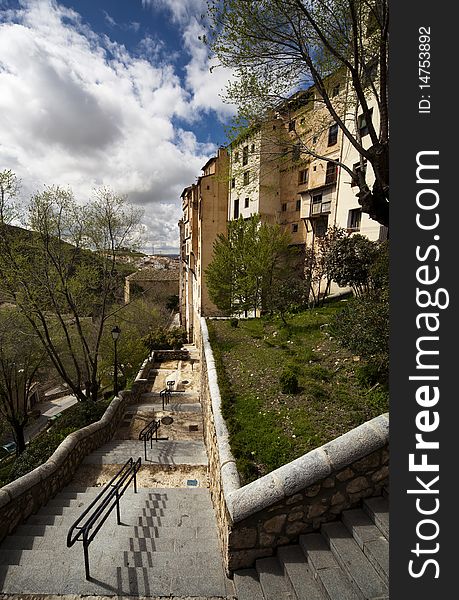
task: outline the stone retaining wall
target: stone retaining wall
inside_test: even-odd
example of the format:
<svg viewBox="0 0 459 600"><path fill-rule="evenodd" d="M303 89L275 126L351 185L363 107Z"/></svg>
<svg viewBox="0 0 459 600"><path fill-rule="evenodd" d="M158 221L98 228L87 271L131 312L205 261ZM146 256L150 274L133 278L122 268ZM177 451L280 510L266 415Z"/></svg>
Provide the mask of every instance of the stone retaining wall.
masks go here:
<svg viewBox="0 0 459 600"><path fill-rule="evenodd" d="M122 418L127 405L137 401L145 390L146 376L150 367L150 362L148 358L144 363L130 391L122 391L110 404L100 420L68 435L46 462L30 472L0 489L0 541L51 499L60 490L71 481L77 469L85 457L93 451L110 440L115 432Z"/></svg>
<svg viewBox="0 0 459 600"><path fill-rule="evenodd" d="M201 319L202 350L202 377L201 400L203 405L205 428L205 439L208 451L212 498L217 515L221 542L228 572L252 566L257 558L273 555L278 546L298 542L298 536L318 529L323 522L335 519L341 511L358 505L362 498L379 495L388 482L389 442L389 419L387 414L379 416L321 447L314 450L241 488L235 461L229 446L228 432L221 413L221 402L215 365L209 341L206 323Z"/></svg>

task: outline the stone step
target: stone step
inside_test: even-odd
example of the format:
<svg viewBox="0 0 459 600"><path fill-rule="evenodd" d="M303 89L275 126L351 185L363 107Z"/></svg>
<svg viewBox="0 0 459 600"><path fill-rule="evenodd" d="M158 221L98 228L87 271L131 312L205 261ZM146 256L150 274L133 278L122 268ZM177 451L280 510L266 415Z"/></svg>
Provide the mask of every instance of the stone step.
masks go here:
<svg viewBox="0 0 459 600"><path fill-rule="evenodd" d="M0 546L0 550L18 550L16 551L36 549L43 544L43 537L35 537L31 536L17 535L13 533L2 540Z"/></svg>
<svg viewBox="0 0 459 600"><path fill-rule="evenodd" d="M52 525L44 524L31 524L27 522L21 525L15 530L14 535L23 536L39 537L43 537L50 534L50 532L53 527Z"/></svg>
<svg viewBox="0 0 459 600"><path fill-rule="evenodd" d="M265 600L294 600L294 597L287 586L280 563L275 557L270 557L256 560L256 568Z"/></svg>
<svg viewBox="0 0 459 600"><path fill-rule="evenodd" d="M3 549L0 545L0 565L19 565L23 559L27 562L27 556L31 552L30 550L12 549Z"/></svg>
<svg viewBox="0 0 459 600"><path fill-rule="evenodd" d="M239 600L265 600L256 569L242 569L235 572L233 580L237 598Z"/></svg>
<svg viewBox="0 0 459 600"><path fill-rule="evenodd" d="M300 536L299 541L302 549L306 556L310 569L315 580L320 587L327 600L361 600L361 596L357 592L338 564L322 535L317 533L314 533Z"/></svg>
<svg viewBox="0 0 459 600"><path fill-rule="evenodd" d="M277 557L281 564L288 587L296 600L323 600L324 597L319 587L315 581L307 563L305 556L299 545L279 547Z"/></svg>
<svg viewBox="0 0 459 600"><path fill-rule="evenodd" d="M342 517L342 521L352 535L359 546L386 585L389 585L389 543L367 514L360 509L354 509L343 512Z"/></svg>
<svg viewBox="0 0 459 600"><path fill-rule="evenodd" d="M381 496L379 497L371 498L364 500L363 505L364 509L388 541L389 537L389 500Z"/></svg>
<svg viewBox="0 0 459 600"><path fill-rule="evenodd" d="M357 589L362 598L366 600L376 600L381 598L388 597L388 589L347 529L341 522L323 524L321 530L328 542L330 548L337 561L340 566Z"/></svg>

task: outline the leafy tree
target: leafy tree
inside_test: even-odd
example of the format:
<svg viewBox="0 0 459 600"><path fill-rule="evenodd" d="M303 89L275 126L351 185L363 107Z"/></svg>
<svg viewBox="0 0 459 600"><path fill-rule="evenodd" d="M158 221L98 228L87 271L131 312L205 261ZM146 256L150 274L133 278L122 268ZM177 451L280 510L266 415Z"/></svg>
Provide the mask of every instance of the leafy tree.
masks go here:
<svg viewBox="0 0 459 600"><path fill-rule="evenodd" d="M218 308L228 313L244 313L268 310L270 293L277 278L288 270L287 263L292 253L289 247L290 237L279 225L271 225L261 222L259 215L254 215L245 221L242 217L229 223L227 236L220 234L214 244L213 258L206 271L206 280L211 298Z"/></svg>
<svg viewBox="0 0 459 600"><path fill-rule="evenodd" d="M314 87L314 105L322 104L329 115L329 124L336 123L344 136L360 155L362 167L366 160L374 172L375 182L370 190L365 170L361 168L357 174L338 160L332 160L351 175L358 187L357 195L363 211L382 224L388 226L389 200L388 154L389 148L388 105L388 0L231 0L209 0L208 5L211 24L210 37L206 39L221 65L231 68L235 74L235 80L227 87L227 99L237 104L239 111L238 120L242 123L256 124L276 112L279 118L289 118L288 111L278 108L292 105L292 93ZM294 140L300 152L328 160L328 158L317 154L312 135ZM360 114L367 125L370 144L363 144L358 121ZM372 119L372 103L378 107L379 120ZM340 91L336 92L338 82Z"/></svg>
<svg viewBox="0 0 459 600"><path fill-rule="evenodd" d="M365 359L366 363L360 370L366 383L374 384L379 383L387 386L389 374L389 278L388 243L376 245L372 254L372 263L369 267L369 278L363 292L357 297L348 300L344 309L338 312L332 320L329 329L330 333L335 336L342 345Z"/></svg>
<svg viewBox="0 0 459 600"><path fill-rule="evenodd" d="M126 199L107 188L95 190L92 200L83 205L78 204L70 190L54 186L46 188L32 197L22 218L27 230L10 227L6 221L0 221L0 287L6 292L28 321L60 377L69 387L79 400L97 399L99 383L98 375L100 346L105 325L110 315L110 308L119 293L119 279L116 267L116 254L118 249L134 241L141 214L126 203ZM17 188L4 186L5 172L0 177L2 208L0 214L6 214L15 199Z"/></svg>
<svg viewBox="0 0 459 600"><path fill-rule="evenodd" d="M347 234L345 229L334 226L329 228L323 237L316 238L313 245L306 249L305 258L305 279L308 283L309 293L309 304L315 306L324 302L325 298L329 292L332 279L329 266L330 256L337 242L345 238Z"/></svg>
<svg viewBox="0 0 459 600"><path fill-rule="evenodd" d="M378 254L378 243L370 240L359 234L345 237L335 241L331 247L325 261L327 273L330 279L335 281L340 287L351 286L354 292L355 296L360 297L369 292L371 285L371 273Z"/></svg>
<svg viewBox="0 0 459 600"><path fill-rule="evenodd" d="M100 348L100 362L99 371L102 381L107 384L111 384L113 380L114 354L114 346L111 331L116 324L121 331L117 344L117 357L118 367L125 381L135 376L145 357L145 347L141 339L151 330L158 327L171 316L160 306L145 298L138 298L124 306L113 306L110 311L112 315L107 318Z"/></svg>
<svg viewBox="0 0 459 600"><path fill-rule="evenodd" d="M17 456L25 450L24 429L28 421L28 403L46 363L43 349L36 335L23 315L16 308L0 307L0 414L7 422L11 428L16 445Z"/></svg>

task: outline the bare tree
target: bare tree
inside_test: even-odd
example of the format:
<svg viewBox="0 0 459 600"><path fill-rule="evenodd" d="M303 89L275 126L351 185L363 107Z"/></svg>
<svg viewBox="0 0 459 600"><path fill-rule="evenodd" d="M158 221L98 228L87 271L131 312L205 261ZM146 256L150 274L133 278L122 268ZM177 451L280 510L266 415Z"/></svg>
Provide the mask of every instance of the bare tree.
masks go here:
<svg viewBox="0 0 459 600"><path fill-rule="evenodd" d="M16 443L16 451L18 455L25 449L24 429L28 421L29 403L39 379L39 371L45 367L46 363L43 349L36 336L25 318L15 308L0 308L0 413L10 426Z"/></svg>
<svg viewBox="0 0 459 600"><path fill-rule="evenodd" d="M84 205L78 204L70 190L57 187L48 187L43 192L35 194L28 204L25 222L27 230L14 228L0 221L0 284L27 319L44 348L55 369L79 400L84 400L89 396L96 401L99 387L98 370L100 345L104 328L121 282L116 267L116 251L134 241L141 213L127 204L126 199L105 188L95 191L93 199ZM4 197L5 211L12 196L5 193Z"/></svg>

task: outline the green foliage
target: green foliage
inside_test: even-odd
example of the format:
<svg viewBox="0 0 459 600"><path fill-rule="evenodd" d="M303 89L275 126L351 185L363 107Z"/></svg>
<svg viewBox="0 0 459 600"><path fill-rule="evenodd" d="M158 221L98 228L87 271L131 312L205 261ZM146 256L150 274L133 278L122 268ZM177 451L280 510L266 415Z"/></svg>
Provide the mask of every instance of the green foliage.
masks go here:
<svg viewBox="0 0 459 600"><path fill-rule="evenodd" d="M356 234L349 237L345 237L336 241L332 246L326 260L328 276L333 280L341 287L348 286L352 287L356 296L360 296L369 292L371 282L370 277L372 267L378 255L378 244L359 234Z"/></svg>
<svg viewBox="0 0 459 600"><path fill-rule="evenodd" d="M387 387L389 374L389 255L387 242L380 244L369 242L370 246L358 239L356 246L360 250L367 248L369 257L362 258L360 265L355 267L355 271L361 275L361 282L366 277L365 290L359 297L348 300L346 307L331 320L329 330L342 346L365 359L366 364L360 368L359 373L362 382L369 384L381 383Z"/></svg>
<svg viewBox="0 0 459 600"><path fill-rule="evenodd" d="M78 403L66 410L49 431L45 432L40 435L28 445L26 449L16 461L11 469L8 480L12 481L24 475L44 463L53 453L64 439L71 433L100 419L104 413L108 405L108 401L89 402L88 401Z"/></svg>
<svg viewBox="0 0 459 600"><path fill-rule="evenodd" d="M179 296L177 295L171 295L166 301L166 308L171 311L177 312L179 309Z"/></svg>
<svg viewBox="0 0 459 600"><path fill-rule="evenodd" d="M171 329L160 327L151 331L145 336L144 336L141 341L151 354L154 350L171 349L180 349L187 340L186 331L182 328L175 328Z"/></svg>
<svg viewBox="0 0 459 600"><path fill-rule="evenodd" d="M282 393L287 394L294 394L298 393L299 389L298 378L294 371L290 367L281 372L279 379Z"/></svg>
<svg viewBox="0 0 459 600"><path fill-rule="evenodd" d="M205 273L210 297L219 309L229 314L236 313L246 313L267 310L273 284L280 275L288 270L288 258L291 253L289 248L290 236L278 225L271 225L261 222L259 214L247 219L240 218L229 222L227 236L220 234L214 243L213 258Z"/></svg>
<svg viewBox="0 0 459 600"><path fill-rule="evenodd" d="M232 318L230 321L230 323L231 327L236 328L237 328L239 324L239 320L236 318Z"/></svg>

